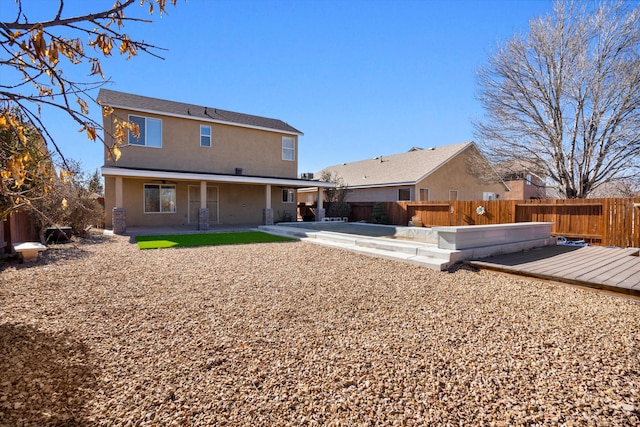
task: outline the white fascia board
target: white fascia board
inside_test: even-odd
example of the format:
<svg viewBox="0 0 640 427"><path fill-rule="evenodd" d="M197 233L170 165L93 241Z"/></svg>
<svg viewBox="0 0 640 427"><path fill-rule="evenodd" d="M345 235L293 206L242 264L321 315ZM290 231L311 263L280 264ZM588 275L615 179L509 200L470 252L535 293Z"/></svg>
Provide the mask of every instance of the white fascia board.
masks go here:
<svg viewBox="0 0 640 427"><path fill-rule="evenodd" d="M297 187L309 187L309 181L296 179L279 178L256 177L241 175L222 175L201 173L183 172L174 172L120 168L116 168L104 166L101 168L102 176L115 176L137 178L180 180L207 181L214 182L222 182L242 184L248 184L275 185ZM316 187L330 188L336 185L332 183L318 181Z"/></svg>
<svg viewBox="0 0 640 427"><path fill-rule="evenodd" d="M148 113L163 116L180 118L204 122L220 124L253 129L266 131L285 134L303 136L303 132L294 132L276 129L257 126L225 121L192 116L158 111L127 106L108 104L112 108L116 108L144 113Z"/></svg>
<svg viewBox="0 0 640 427"><path fill-rule="evenodd" d="M417 184L418 183L414 181L410 181L408 182L387 183L381 184L356 185L347 185L348 190L349 189L356 189L375 188L388 187L409 186L413 186Z"/></svg>

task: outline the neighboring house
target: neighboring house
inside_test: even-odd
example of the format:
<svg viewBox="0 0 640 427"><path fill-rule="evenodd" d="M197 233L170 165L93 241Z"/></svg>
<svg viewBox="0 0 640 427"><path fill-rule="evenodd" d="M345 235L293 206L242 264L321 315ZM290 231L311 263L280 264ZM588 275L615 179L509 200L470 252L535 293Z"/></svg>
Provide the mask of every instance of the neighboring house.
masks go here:
<svg viewBox="0 0 640 427"><path fill-rule="evenodd" d="M498 173L509 187L511 191L507 192L504 197L508 200L545 199L549 197L545 180L542 172L536 172L536 168L529 162L525 161L513 161L506 162L496 165L496 169Z"/></svg>
<svg viewBox="0 0 640 427"><path fill-rule="evenodd" d="M209 107L187 104L101 89L98 98L99 104L112 107L113 113L104 117L106 147L112 147L113 116L136 123L140 128L140 137L129 134L127 143L120 147L122 155L117 162L111 159L106 148L102 172L105 190L106 227L112 227L116 233L125 231L127 226L153 226L192 225L202 230L208 229L210 224L271 224L296 215L296 188L310 186L331 187L331 183L315 183L297 178L298 160L298 138L303 133L280 120L232 112Z"/></svg>
<svg viewBox="0 0 640 427"><path fill-rule="evenodd" d="M508 187L500 178L472 141L447 146L425 149L415 147L404 153L378 157L371 159L341 164L324 168L316 177L327 171L340 177L348 187L349 193L346 200L350 202L426 201L503 199ZM299 199L304 202L305 194L300 194Z"/></svg>

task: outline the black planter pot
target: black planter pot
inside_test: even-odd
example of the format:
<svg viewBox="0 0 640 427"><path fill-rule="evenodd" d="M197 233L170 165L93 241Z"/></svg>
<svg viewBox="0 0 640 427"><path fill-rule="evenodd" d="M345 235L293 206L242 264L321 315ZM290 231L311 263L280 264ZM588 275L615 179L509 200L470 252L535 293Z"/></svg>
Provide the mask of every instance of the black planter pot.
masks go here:
<svg viewBox="0 0 640 427"><path fill-rule="evenodd" d="M45 239L47 243L65 243L70 242L73 234L71 227L50 227L45 230Z"/></svg>

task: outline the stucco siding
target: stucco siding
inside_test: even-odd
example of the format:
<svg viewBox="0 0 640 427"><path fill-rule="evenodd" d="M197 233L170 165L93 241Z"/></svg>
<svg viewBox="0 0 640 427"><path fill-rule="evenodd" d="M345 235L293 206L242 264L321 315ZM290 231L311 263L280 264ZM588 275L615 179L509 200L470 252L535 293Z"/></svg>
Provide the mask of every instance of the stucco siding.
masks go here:
<svg viewBox="0 0 640 427"><path fill-rule="evenodd" d="M484 183L478 178L469 172L468 158L466 153L462 153L452 159L423 180L417 184L417 188L429 188L429 200L449 200L449 191L454 190L458 192L458 200L482 200L483 192L492 192L496 194L499 199L504 199L505 187L502 183Z"/></svg>
<svg viewBox="0 0 640 427"><path fill-rule="evenodd" d="M121 146L122 157L116 162L108 159L107 151L105 147L105 165L123 167L225 174L234 174L237 168L241 168L244 175L297 178L298 143L296 135L288 135L281 133L187 119L121 110L117 110L114 114L123 119L128 119L129 114L162 120L162 148L133 145ZM282 136L292 137L295 142L295 160L282 160ZM200 125L211 126L211 147L200 147ZM112 116L106 116L104 120L104 125L110 134L113 130ZM111 146L113 141L109 139L107 143Z"/></svg>
<svg viewBox="0 0 640 427"><path fill-rule="evenodd" d="M185 225L189 223L189 186L200 186L200 181L181 181L168 183L176 186L176 211L169 213L144 213L144 184L159 184L159 180L139 179L124 179L123 181L123 192L125 196L123 202L126 214L126 222L128 227L144 226L156 226ZM241 224L252 224L257 225L263 223L263 211L266 205L266 185L246 185L218 183L212 182L207 185L218 188L218 222L222 224L234 225ZM276 186L272 187L271 202L275 221L281 221L286 210L294 217L296 213L296 203L283 203L281 189ZM113 227L111 214L115 204L115 177L106 176L105 181L105 223L108 228ZM191 223L195 222L192 217Z"/></svg>
<svg viewBox="0 0 640 427"><path fill-rule="evenodd" d="M507 182L511 190L505 194L505 199L510 200L522 200L526 198L524 194L525 193L524 188L524 180L512 180Z"/></svg>
<svg viewBox="0 0 640 427"><path fill-rule="evenodd" d="M412 201L414 198L414 191L413 186L407 185L406 186L390 187L365 188L361 189L354 189L350 190L346 198L346 202L373 202L394 201L398 201L398 188L406 188L411 189L411 193Z"/></svg>
<svg viewBox="0 0 640 427"><path fill-rule="evenodd" d="M508 181L507 183L511 189L511 191L506 193L505 198L508 200L538 199L546 198L545 182L534 176L531 184L527 184L525 179L523 179Z"/></svg>

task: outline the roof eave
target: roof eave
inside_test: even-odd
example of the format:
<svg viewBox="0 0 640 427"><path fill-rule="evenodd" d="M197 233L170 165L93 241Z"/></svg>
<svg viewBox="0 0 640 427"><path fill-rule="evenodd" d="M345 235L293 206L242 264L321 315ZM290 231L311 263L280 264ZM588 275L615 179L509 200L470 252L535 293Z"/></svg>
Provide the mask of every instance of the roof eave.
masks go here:
<svg viewBox="0 0 640 427"><path fill-rule="evenodd" d="M212 174L192 172L182 172L151 170L146 170L104 166L101 168L102 176L110 176L136 178L186 180L220 182L243 184L280 185L294 187L307 187L312 186L326 188L331 188L336 185L333 183L317 181L311 184L309 180L305 180L293 178L259 177L240 175Z"/></svg>
<svg viewBox="0 0 640 427"><path fill-rule="evenodd" d="M407 181L405 182L383 183L373 183L369 184L353 185L347 184L347 188L352 189L375 188L387 187L408 186L417 185L417 181Z"/></svg>
<svg viewBox="0 0 640 427"><path fill-rule="evenodd" d="M112 108L122 109L144 113L156 114L157 115L172 117L199 121L204 122L220 124L239 127L259 130L293 135L302 136L305 134L299 131L291 131L273 128L257 126L228 121L218 120L210 118L172 113L151 109L146 109L133 106L129 106L117 104L105 103L107 105Z"/></svg>

